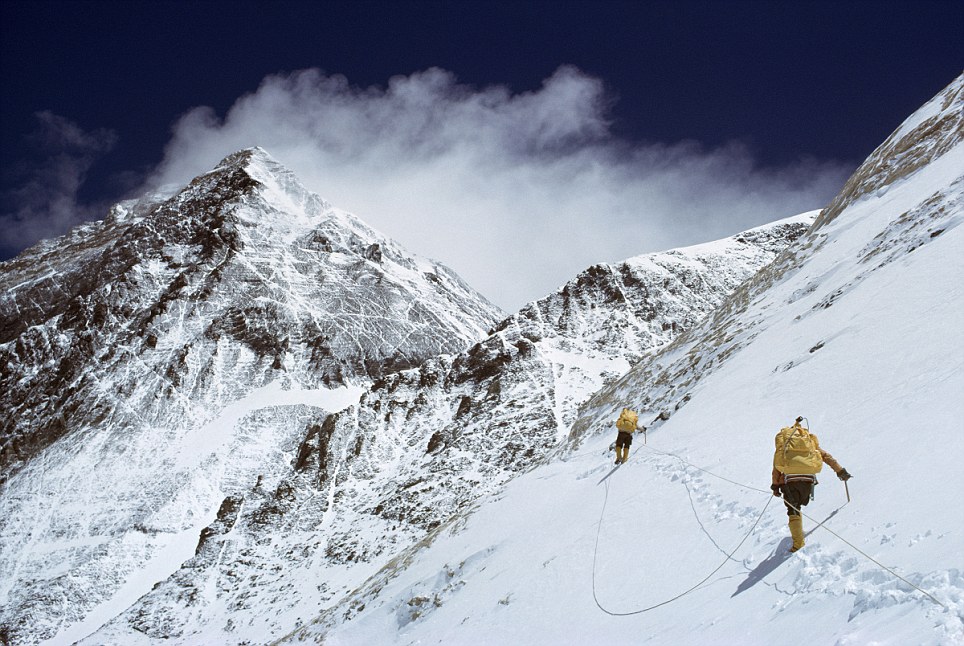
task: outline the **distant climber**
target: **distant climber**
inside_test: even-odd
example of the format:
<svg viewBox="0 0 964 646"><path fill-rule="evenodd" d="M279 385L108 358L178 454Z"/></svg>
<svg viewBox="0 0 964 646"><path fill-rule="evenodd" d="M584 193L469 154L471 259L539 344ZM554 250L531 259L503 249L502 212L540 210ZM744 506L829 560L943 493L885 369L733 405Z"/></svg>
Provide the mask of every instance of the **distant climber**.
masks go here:
<svg viewBox="0 0 964 646"><path fill-rule="evenodd" d="M771 488L774 496L783 496L789 518L788 523L793 542L789 552L795 552L804 546L804 534L802 524L801 508L811 500L814 486L817 482L816 475L822 468L823 463L829 464L841 481L848 481L852 476L829 453L820 448L817 437L801 424L803 417L797 417L792 426L782 428L776 435Z"/></svg>
<svg viewBox="0 0 964 646"><path fill-rule="evenodd" d="M634 432L639 431L645 431L647 427L639 426L637 413L631 409L623 408L616 422L618 434L614 445L616 453L615 465L619 465L626 462L632 442Z"/></svg>

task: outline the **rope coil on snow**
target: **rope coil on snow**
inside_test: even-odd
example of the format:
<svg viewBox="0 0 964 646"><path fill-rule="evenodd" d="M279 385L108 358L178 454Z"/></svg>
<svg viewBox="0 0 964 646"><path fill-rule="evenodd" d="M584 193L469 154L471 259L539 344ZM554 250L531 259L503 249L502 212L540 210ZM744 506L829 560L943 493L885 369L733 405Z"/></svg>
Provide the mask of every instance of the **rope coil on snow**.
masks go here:
<svg viewBox="0 0 964 646"><path fill-rule="evenodd" d="M600 515L594 549L592 575L593 598L598 608L607 614L613 616L628 616L644 613L670 603L694 591L702 585L726 564L755 530L774 496L770 490L764 490L728 479L689 462L677 455L644 445L648 449L656 453L672 457L689 466L709 475L742 488L768 494L768 499L760 514L749 531L740 542L713 571L698 583L687 590L667 600L645 608L629 612L614 612L606 609L599 602L596 591L596 566L599 540L603 519L608 501L609 481L605 482L606 486L603 506ZM783 502L794 509L807 519L818 523L811 532L822 527L827 531L880 568L919 592L944 609L950 610L945 604L929 593L878 561L848 541L825 525L825 521L817 521L795 506L785 501Z"/></svg>
<svg viewBox="0 0 964 646"><path fill-rule="evenodd" d="M739 543L712 572L690 588L671 598L645 608L628 612L614 612L603 607L598 598L596 590L596 568L599 538L601 533L602 522L608 500L609 484L606 480L605 498L598 525L593 558L592 581L593 597L597 607L605 613L612 616L630 616L650 611L673 602L694 591L705 583L728 562L755 530L771 501L768 501L748 532Z"/></svg>

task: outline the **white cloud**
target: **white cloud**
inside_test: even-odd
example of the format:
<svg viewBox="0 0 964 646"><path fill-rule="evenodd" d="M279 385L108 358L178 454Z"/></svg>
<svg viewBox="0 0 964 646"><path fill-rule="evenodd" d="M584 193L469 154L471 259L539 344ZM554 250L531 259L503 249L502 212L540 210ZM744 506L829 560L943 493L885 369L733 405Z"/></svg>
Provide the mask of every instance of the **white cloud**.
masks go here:
<svg viewBox="0 0 964 646"><path fill-rule="evenodd" d="M41 239L62 235L74 226L98 217L104 205L83 205L78 202L78 192L94 162L113 148L117 138L112 130L103 129L87 132L69 120L48 111L36 113L39 128L30 138L43 155L43 162L25 165L15 171L24 178L17 189L5 192L3 196L3 211L0 215L0 251L6 257Z"/></svg>
<svg viewBox="0 0 964 646"><path fill-rule="evenodd" d="M693 142L641 145L619 141L610 134L607 112L610 101L602 82L568 66L561 68L536 91L514 94L504 87L474 88L459 84L452 73L438 69L392 78L386 87L355 88L344 78L310 70L267 77L256 91L238 99L222 120L207 107L194 108L178 121L162 162L151 183L185 183L237 149L259 145L295 172L310 188L415 251L444 261L495 303L510 311L551 291L591 264L718 238L766 222L822 206L840 189L848 170L838 164L805 161L778 169L759 168L748 150L736 142L710 151Z"/></svg>

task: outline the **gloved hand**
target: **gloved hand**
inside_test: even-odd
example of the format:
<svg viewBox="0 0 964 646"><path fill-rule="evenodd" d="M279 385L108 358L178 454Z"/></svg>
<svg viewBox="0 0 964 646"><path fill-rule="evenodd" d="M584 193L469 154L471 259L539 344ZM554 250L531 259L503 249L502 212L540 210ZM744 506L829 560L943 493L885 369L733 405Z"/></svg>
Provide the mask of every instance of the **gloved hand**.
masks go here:
<svg viewBox="0 0 964 646"><path fill-rule="evenodd" d="M771 484L771 489L773 493L773 496L779 497L782 495L780 487L782 487L780 485L776 484Z"/></svg>
<svg viewBox="0 0 964 646"><path fill-rule="evenodd" d="M842 481L847 481L853 476L844 468L837 473L837 477Z"/></svg>

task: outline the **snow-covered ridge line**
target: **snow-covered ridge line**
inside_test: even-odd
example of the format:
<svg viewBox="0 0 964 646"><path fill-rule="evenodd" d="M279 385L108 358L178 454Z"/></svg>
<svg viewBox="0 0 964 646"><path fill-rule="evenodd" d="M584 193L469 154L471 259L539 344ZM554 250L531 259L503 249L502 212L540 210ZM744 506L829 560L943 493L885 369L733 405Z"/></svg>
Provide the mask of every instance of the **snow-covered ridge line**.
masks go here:
<svg viewBox="0 0 964 646"><path fill-rule="evenodd" d="M933 241L959 222L961 170L964 166L964 97L964 79L963 75L939 95L939 104L949 108L941 113L940 127L934 125L934 117L928 118L930 138L916 139L913 146L930 152L925 166L920 166L920 158L906 155L906 148L895 149L882 146L854 173L860 182L880 183L880 175L870 174L875 168L882 175L900 174L908 180L916 178L916 185L904 190L903 182L864 200L869 204L856 213L876 215L870 227L872 242L864 243L855 258L870 258L879 253L883 241L897 237L898 253L889 255L888 263ZM736 291L700 325L680 336L645 363L634 368L635 375L628 375L623 382L648 383L647 396L632 398L641 408L667 415L685 405L699 380L716 370L736 352L756 338L759 326L783 312L779 308L765 317L758 310L752 315L745 315L762 295L790 277L805 263L819 253L825 253L832 239L825 230L837 217L827 215L833 206L823 210L808 234L794 243L770 265ZM573 427L569 440L578 444L582 436L612 414L605 409L615 407L620 398L628 395L625 383L616 383L600 391L587 406L587 411L600 406L598 416L583 416ZM812 279L807 286L788 298L788 306L821 288L818 279ZM829 307L840 294L831 289L816 307ZM878 266L871 265L857 272L858 278L841 290L848 290ZM934 193L922 196L920 186L931 186ZM855 182L851 179L840 195L849 194ZM912 214L916 211L922 214L916 224ZM903 230L909 223L916 234ZM947 123L958 124L948 131ZM887 217L896 218L896 223L888 222ZM891 157L880 157L889 151Z"/></svg>
<svg viewBox="0 0 964 646"><path fill-rule="evenodd" d="M809 229L823 210L817 209L746 230L727 238L676 248L662 252L644 254L626 259L623 263L631 263L648 260L655 261L665 255L677 257L698 256L707 253L719 252L725 249L733 249L750 241L762 246L767 238L773 241L772 250L781 251L786 247L785 239L779 236L784 229L791 228L796 231Z"/></svg>
<svg viewBox="0 0 964 646"><path fill-rule="evenodd" d="M875 192L885 192L890 186L901 181L946 153L960 142L964 134L964 74L962 74L901 124L868 158L848 180L843 189L825 210L814 225L818 228L832 221L848 206L858 200Z"/></svg>
<svg viewBox="0 0 964 646"><path fill-rule="evenodd" d="M964 417L964 280L964 146L957 140L924 163L896 148L879 164L885 180L897 171L901 181L880 184L880 176L865 177L868 186L887 186L862 195L791 246L704 320L603 389L580 412L571 437L577 450L520 475L447 526L441 526L307 624L298 620L278 643L528 643L733 643L766 646L803 633L814 644L910 643L939 646L964 642L964 578L959 561L964 549L964 525L956 509L964 478L960 422ZM848 492L826 467L806 512L806 547L790 555L786 510L768 491L774 433L801 414L822 443L853 475ZM609 478L613 414L625 404L641 404L650 414L669 413L648 435L648 444L634 443L630 460ZM599 608L636 615L620 618L605 616ZM932 151L934 142L924 137L913 145ZM930 135L942 142L947 132L936 127Z"/></svg>
<svg viewBox="0 0 964 646"><path fill-rule="evenodd" d="M298 617L314 616L316 609L283 593L292 583L286 572L296 569L311 586L311 603L333 604L376 572L466 513L467 506L545 459L563 437L578 405L605 381L625 372L638 355L667 340L711 309L727 293L809 228L813 214L761 228L694 252L681 250L589 269L560 290L501 322L490 336L462 352L436 358L412 369L382 376L364 393L358 405L333 415L320 415L308 421L290 473L279 481L241 492L243 503L230 537L216 534L184 568L95 637L103 641L122 640L147 614L177 628L184 639L231 640L206 617L218 606L244 603L260 634L276 634ZM269 536L276 543L272 551L251 551L244 546L264 543ZM185 607L177 600L187 595L200 599L198 608ZM217 594L209 594L197 579L219 582ZM284 568L272 574L279 553L285 553ZM239 588L238 578L257 582Z"/></svg>

